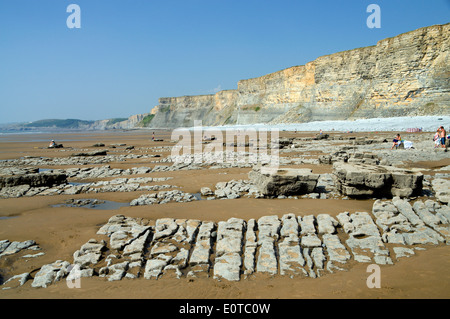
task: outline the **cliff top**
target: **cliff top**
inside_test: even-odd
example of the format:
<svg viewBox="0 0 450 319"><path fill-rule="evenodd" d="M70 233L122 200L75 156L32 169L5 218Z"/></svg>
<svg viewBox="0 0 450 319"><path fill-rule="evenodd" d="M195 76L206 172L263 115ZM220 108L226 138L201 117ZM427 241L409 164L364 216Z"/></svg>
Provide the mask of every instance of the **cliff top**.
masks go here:
<svg viewBox="0 0 450 319"><path fill-rule="evenodd" d="M317 57L315 60L308 62L304 65L298 65L289 67L270 73L266 74L262 76L245 79L239 81L238 83L248 81L254 80L263 77L270 77L274 76L278 74L294 68L300 68L304 67L310 63L312 63L315 61L332 56L347 53L354 51L374 48L378 46L382 43L391 40L395 38L399 38L410 35L414 33L418 33L438 27L441 28L446 26L450 26L450 22L446 24L438 24L424 27L410 31L406 32L400 34L395 36L382 39L378 41L376 45L361 47L356 48L337 52Z"/></svg>
<svg viewBox="0 0 450 319"><path fill-rule="evenodd" d="M410 31L402 33L398 35L380 40L375 45L356 48L337 52L317 57L315 60L308 62L304 65L298 65L292 66L273 72L260 76L246 79L238 80L238 88L240 83L250 81L261 78L269 78L277 75L284 72L297 68L303 68L309 64L322 59L336 55L344 54L359 50L369 50L374 48L380 45L385 42L393 39L411 35L413 33L419 33L429 29L433 29L437 27L441 28L446 26L450 26L450 22L445 24L438 24L424 27ZM207 97L209 98L214 96L221 92L237 91L235 89L229 89L225 90L222 90L213 94L190 95L186 95L175 97L162 97L158 100L162 105L164 100L177 99L182 99L194 97L196 98Z"/></svg>

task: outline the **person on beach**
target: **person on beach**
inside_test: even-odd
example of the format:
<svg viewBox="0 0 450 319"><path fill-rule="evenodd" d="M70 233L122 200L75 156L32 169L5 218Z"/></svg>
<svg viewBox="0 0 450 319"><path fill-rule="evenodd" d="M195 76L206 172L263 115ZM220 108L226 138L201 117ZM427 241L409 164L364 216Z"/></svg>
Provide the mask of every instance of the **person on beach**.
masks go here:
<svg viewBox="0 0 450 319"><path fill-rule="evenodd" d="M152 134L152 141L154 141L155 137L154 132Z"/></svg>
<svg viewBox="0 0 450 319"><path fill-rule="evenodd" d="M439 131L438 129L439 134L440 142L442 148L446 148L445 144L446 140L446 131L443 126L440 126Z"/></svg>
<svg viewBox="0 0 450 319"><path fill-rule="evenodd" d="M63 148L63 145L62 144L58 144L53 140L52 140L49 145L48 148Z"/></svg>
<svg viewBox="0 0 450 319"><path fill-rule="evenodd" d="M397 134L395 138L393 140L393 144L391 148L391 150L395 147L397 147L401 142L401 138L400 134Z"/></svg>
<svg viewBox="0 0 450 319"><path fill-rule="evenodd" d="M433 140L435 143L435 144L434 148L438 148L440 145L440 130L439 127L436 133L433 138Z"/></svg>

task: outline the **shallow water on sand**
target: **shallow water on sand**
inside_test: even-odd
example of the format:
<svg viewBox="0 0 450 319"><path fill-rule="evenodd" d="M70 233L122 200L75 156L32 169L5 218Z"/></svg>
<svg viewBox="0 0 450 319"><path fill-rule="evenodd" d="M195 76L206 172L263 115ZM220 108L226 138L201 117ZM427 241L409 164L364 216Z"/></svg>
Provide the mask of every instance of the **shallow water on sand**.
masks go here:
<svg viewBox="0 0 450 319"><path fill-rule="evenodd" d="M116 210L122 207L127 207L131 205L128 203L124 203L105 200L87 199L78 199L76 200L67 201L64 203L60 204L52 205L52 207L76 207L93 209L100 210Z"/></svg>

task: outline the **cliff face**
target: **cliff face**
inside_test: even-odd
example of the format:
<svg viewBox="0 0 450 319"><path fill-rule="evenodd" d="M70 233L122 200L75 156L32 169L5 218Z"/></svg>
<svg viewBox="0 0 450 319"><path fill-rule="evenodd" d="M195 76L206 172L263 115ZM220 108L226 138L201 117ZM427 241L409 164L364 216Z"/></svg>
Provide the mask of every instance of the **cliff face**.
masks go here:
<svg viewBox="0 0 450 319"><path fill-rule="evenodd" d="M410 115L438 115L450 113L450 81L449 44L450 24L427 27L379 41L376 46L355 49L320 57L306 65L293 67L257 78L238 81L238 90L221 91L214 95L190 96L159 99L159 105L152 111L155 115L149 126L157 128L173 128L193 125L195 120L202 120L202 125L244 124L261 123L288 123L324 120L336 120L377 117L390 117Z"/></svg>
<svg viewBox="0 0 450 319"><path fill-rule="evenodd" d="M126 119L113 119L99 120L94 122L93 124L86 128L87 129L94 130L98 130L121 129L131 129L137 127L139 124L149 113L145 113L147 114L143 114L133 115Z"/></svg>

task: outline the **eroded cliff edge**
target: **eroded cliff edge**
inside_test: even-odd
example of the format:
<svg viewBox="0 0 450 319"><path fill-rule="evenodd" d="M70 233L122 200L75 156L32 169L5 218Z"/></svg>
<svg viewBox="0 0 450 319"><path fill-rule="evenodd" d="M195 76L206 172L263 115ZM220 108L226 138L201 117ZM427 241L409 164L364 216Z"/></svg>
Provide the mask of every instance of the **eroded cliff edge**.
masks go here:
<svg viewBox="0 0 450 319"><path fill-rule="evenodd" d="M202 125L246 124L259 123L289 123L325 120L340 120L362 118L450 114L450 89L449 34L450 24L426 27L379 41L375 46L360 48L320 57L305 65L292 67L260 77L239 81L237 90L221 91L213 95L173 97L159 98L159 105L152 110L154 116L149 126L156 128L169 128L194 126L194 120L202 120Z"/></svg>

